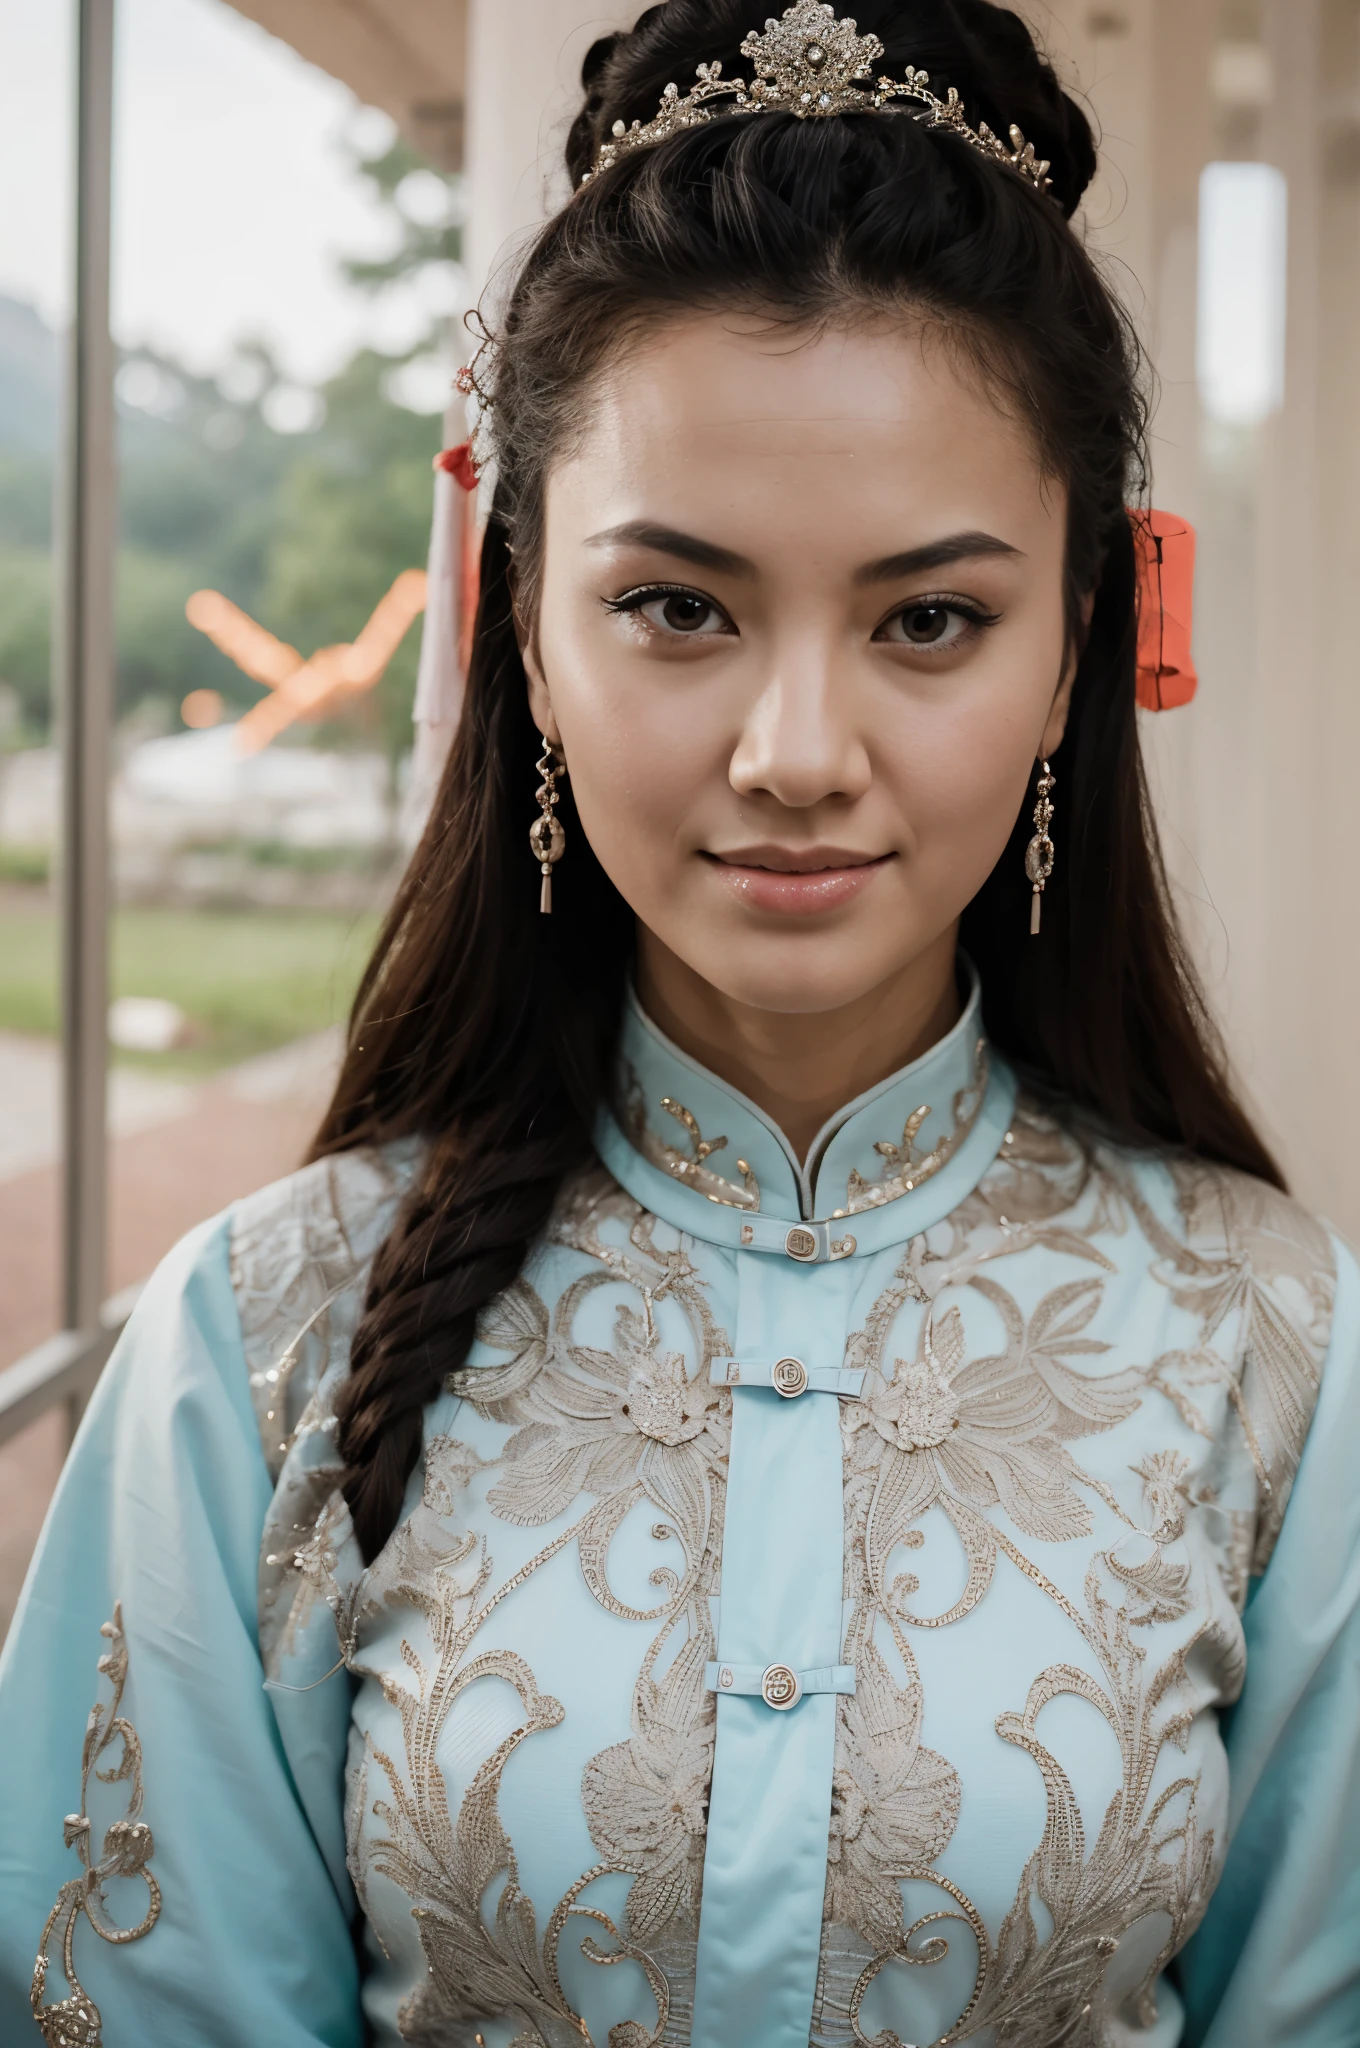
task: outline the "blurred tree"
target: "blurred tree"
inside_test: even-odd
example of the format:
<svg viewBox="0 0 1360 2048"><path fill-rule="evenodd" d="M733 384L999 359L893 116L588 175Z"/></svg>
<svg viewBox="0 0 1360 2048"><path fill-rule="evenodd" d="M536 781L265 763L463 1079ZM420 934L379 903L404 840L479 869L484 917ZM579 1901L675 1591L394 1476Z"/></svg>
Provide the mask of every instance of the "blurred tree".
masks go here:
<svg viewBox="0 0 1360 2048"><path fill-rule="evenodd" d="M456 264L461 261L462 243L461 220L462 180L431 165L399 135L383 153L358 159L357 168L395 218L400 237L392 254L378 261L344 259L342 271L354 283L369 290L407 278L432 264Z"/></svg>
<svg viewBox="0 0 1360 2048"><path fill-rule="evenodd" d="M4 744L29 743L46 735L49 723L50 626L52 601L50 556L46 550L0 547L0 682L15 690L19 706L18 728L5 736Z"/></svg>
<svg viewBox="0 0 1360 2048"><path fill-rule="evenodd" d="M353 639L401 570L425 564L432 502L431 463L439 444L438 424L385 402L381 390L391 360L365 350L325 390L327 421L283 479L276 501L277 525L255 616L305 653L336 641ZM375 691L373 704L357 703L359 727L369 738L380 732L385 749L395 757L408 747L420 631L414 626Z"/></svg>
<svg viewBox="0 0 1360 2048"><path fill-rule="evenodd" d="M449 352L445 318L433 313L408 350L388 356L364 349L321 392L314 423L287 434L270 423L285 379L265 343L245 339L218 379L201 378L147 347L124 356L118 378L121 537L117 610L119 708L157 707L177 721L180 701L191 688L216 688L235 712L257 701L260 691L184 619L184 602L199 587L217 588L303 652L353 637L398 573L425 561L431 502L431 459L441 441L437 413L410 410L399 373L406 365ZM0 679L19 694L26 738L40 737L49 727L52 451L56 445L57 341L32 310L0 295L0 390L22 391L23 403L0 408ZM379 261L345 260L342 271L365 294L404 289L418 305L449 303L460 246L460 182L425 162L402 140L353 164L390 218L392 253ZM328 742L379 741L394 757L407 747L420 630L413 628L370 703L325 731Z"/></svg>
<svg viewBox="0 0 1360 2048"><path fill-rule="evenodd" d="M44 734L49 723L51 578L51 457L11 445L0 447L0 682L16 692L19 709L18 725L4 736L4 745L20 744ZM14 322L6 322L0 311L0 350ZM0 407L0 433L8 422ZM24 417L25 431L32 424Z"/></svg>

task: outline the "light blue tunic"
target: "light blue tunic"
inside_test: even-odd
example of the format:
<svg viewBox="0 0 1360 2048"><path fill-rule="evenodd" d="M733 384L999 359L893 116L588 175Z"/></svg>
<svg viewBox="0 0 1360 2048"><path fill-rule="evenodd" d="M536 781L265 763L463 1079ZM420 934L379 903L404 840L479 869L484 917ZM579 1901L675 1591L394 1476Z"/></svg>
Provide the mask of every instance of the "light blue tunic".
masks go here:
<svg viewBox="0 0 1360 2048"><path fill-rule="evenodd" d="M410 1147L312 1166L192 1234L155 1275L90 1407L49 1517L0 1669L0 2044L35 2040L31 1979L47 2040L135 2048L344 2048L360 2043L837 2048L972 2041L982 2048L1356 2048L1360 2028L1360 1279L1349 1253L1294 1204L1238 1174L1078 1143L1016 1092L981 1038L977 997L946 1040L831 1120L802 1168L768 1118L629 1011L616 1101L598 1129L599 1163L569 1188L519 1282L486 1311L470 1362L426 1415L425 1452L391 1542L365 1573L336 1486L333 1409L370 1265L414 1166Z"/></svg>

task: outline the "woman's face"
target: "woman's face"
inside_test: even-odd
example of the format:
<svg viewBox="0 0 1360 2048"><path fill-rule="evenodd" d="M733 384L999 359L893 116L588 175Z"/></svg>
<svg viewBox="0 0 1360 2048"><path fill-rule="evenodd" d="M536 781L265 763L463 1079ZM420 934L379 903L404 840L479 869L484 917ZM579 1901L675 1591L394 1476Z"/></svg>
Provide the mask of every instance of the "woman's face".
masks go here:
<svg viewBox="0 0 1360 2048"><path fill-rule="evenodd" d="M578 814L598 859L639 920L643 973L678 963L732 1001L774 1013L826 1012L864 1000L944 945L1005 846L1040 756L1061 739L1072 673L1064 626L1065 492L1042 473L1033 442L939 338L893 327L789 335L728 315L674 323L621 359L599 386L582 440L549 474L540 603L526 657L534 719L566 759ZM569 849L557 886L571 889Z"/></svg>

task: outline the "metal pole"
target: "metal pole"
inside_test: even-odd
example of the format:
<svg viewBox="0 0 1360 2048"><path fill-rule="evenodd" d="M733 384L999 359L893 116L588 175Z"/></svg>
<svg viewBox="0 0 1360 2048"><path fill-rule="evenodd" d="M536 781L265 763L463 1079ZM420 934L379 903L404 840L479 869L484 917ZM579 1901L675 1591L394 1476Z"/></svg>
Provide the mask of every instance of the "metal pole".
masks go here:
<svg viewBox="0 0 1360 2048"><path fill-rule="evenodd" d="M106 1274L106 1106L109 868L108 780L114 675L113 600L116 505L110 281L114 0L77 0L77 34L74 312L69 349L65 443L60 506L61 583L54 681L62 734L63 820L61 877L64 1163L63 1218L63 1319L66 1329L93 1335L98 1328ZM72 1422L78 1419L79 1397L72 1401Z"/></svg>

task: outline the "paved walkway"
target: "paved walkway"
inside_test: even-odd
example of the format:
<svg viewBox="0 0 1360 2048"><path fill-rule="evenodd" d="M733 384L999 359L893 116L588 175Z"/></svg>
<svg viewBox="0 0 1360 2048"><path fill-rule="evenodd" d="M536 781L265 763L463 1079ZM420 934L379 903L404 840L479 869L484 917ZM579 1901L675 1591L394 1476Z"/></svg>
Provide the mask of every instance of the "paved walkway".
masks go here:
<svg viewBox="0 0 1360 2048"><path fill-rule="evenodd" d="M58 1160L60 1147L60 1062L55 1043L0 1031L0 1184ZM138 1070L119 1068L109 1075L109 1129L115 1138L183 1116L192 1105L196 1091L191 1085Z"/></svg>
<svg viewBox="0 0 1360 2048"><path fill-rule="evenodd" d="M197 1085L161 1081L155 1076L115 1074L111 1095L109 1293L141 1280L184 1232L234 1199L292 1170L300 1161L326 1101L338 1058L339 1034L326 1033L257 1059ZM58 1321L57 1235L60 1188L56 1151L57 1065L53 1048L0 1035L0 1364L8 1363L51 1334ZM0 1631L3 1636L64 1452L64 1415L52 1412L0 1450Z"/></svg>

